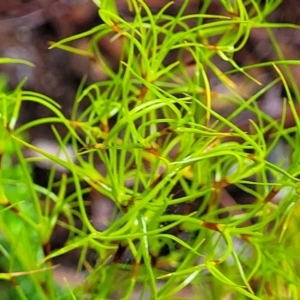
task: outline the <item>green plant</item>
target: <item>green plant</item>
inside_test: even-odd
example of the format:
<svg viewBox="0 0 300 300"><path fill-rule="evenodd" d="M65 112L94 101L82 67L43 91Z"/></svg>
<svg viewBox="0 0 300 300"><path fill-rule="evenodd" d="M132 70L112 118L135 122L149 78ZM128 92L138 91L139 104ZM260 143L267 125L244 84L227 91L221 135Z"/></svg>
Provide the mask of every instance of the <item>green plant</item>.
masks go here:
<svg viewBox="0 0 300 300"><path fill-rule="evenodd" d="M45 219L41 212L41 205L39 197L42 188L36 187L32 180L31 170L22 153L22 147L20 143L15 143L11 136L15 131L15 127L22 101L26 100L21 89L21 84L14 92L9 93L3 88L0 95L0 120L1 124L0 143L0 201L1 205L0 216L0 225L1 231L0 235L1 245L1 280L9 282L15 287L11 289L6 289L2 288L0 294L2 299L9 299L18 297L21 299L27 299L26 295L33 299L47 299L45 290L49 291L52 298L55 298L54 294L53 281L49 279L52 275L48 265L38 263L43 258L42 247L45 236L45 229L50 224L46 224ZM23 63L30 64L21 60L5 59L0 59L0 63ZM19 137L25 137L22 133Z"/></svg>
<svg viewBox="0 0 300 300"><path fill-rule="evenodd" d="M211 1L205 1L200 11L192 15L184 15L184 11L189 2L185 1L177 15L173 17L165 13L171 2L154 15L143 1L128 1L128 7L135 13L131 22L119 16L115 1L101 1L99 13L104 23L87 32L67 38L51 45L94 59L106 71L107 79L84 88L84 82L79 88L70 120L63 115L54 101L44 96L18 88L11 95L2 95L1 118L3 148L0 153L11 155L7 147L13 146L22 175L16 181L24 186L24 192L16 203L8 190L9 184L5 175L1 174L1 230L14 255L8 258L11 267L2 276L7 280L16 280L14 261L18 263L35 288L38 299L84 299L88 296L92 299L131 299L139 286L138 299L180 299L178 293L188 287L194 291L195 299L243 299L247 297L251 299L299 299L299 286L298 247L295 236L298 230L299 151L297 147L299 122L293 127L285 128L285 113L276 123L259 109L256 100L278 82L282 82L289 96L283 105L283 111L289 109L297 120L297 103L293 102L287 81L278 66L286 67L285 74L289 77L288 65L299 62L283 60L242 67L238 66L233 55L244 46L253 28L266 28L272 38L271 28L282 25L265 22L267 16L280 2L267 0L263 6L255 1L222 1L226 15L208 15L206 11ZM75 249L82 250L77 269L86 268L89 273L85 281L73 289L58 292L51 277L51 259ZM117 213L105 230L99 232L91 222L87 210L86 196L92 191L110 199L115 203ZM46 123L51 125L66 160L31 145L22 138L28 129ZM27 160L22 154L22 146L34 150L53 162L47 190L34 184L27 166L33 159ZM245 99L232 78L232 74L242 74L250 84L260 85L259 81L249 74L251 70L267 65L273 67L279 76ZM21 101L33 101L46 106L55 116L37 120L15 128ZM122 53L117 70L113 70L106 62L97 46L100 39L109 35L122 41ZM287 169L281 168L281 162L271 163L267 158L275 149L280 139L289 145L293 156ZM49 241L56 222L70 231L68 242L60 249L51 252ZM254 200L249 204L238 204L232 199L227 203L225 187L234 186L251 195ZM250 121L246 132L234 123L234 118L246 109L254 113L256 121ZM215 94L210 87L210 74L216 77L230 95ZM84 37L90 37L89 49L85 52L71 47L68 43ZM234 107L230 115L225 117L218 113L213 98ZM120 260L119 256L125 248L130 249L131 263L111 263ZM222 72L214 62L216 55L231 66L228 72ZM54 167L58 164L69 170L56 182ZM97 255L97 264L89 265L85 256L91 248ZM61 136L54 124L63 124L68 130L68 134ZM192 61L195 71L191 74L184 62L186 55ZM176 51L176 59L166 66L165 61L171 51ZM76 154L75 162L66 150L66 144L71 144ZM22 286L15 285L21 299L33 299L22 291ZM74 215L81 219L83 226L79 230L74 223ZM74 184L75 192L66 196L67 184ZM68 224L57 219L61 213L67 216ZM82 189L81 182L87 182L88 189ZM281 192L280 202L272 201ZM15 235L19 242L23 247L16 247ZM59 186L56 195L50 189ZM25 251L32 251L26 257L22 256ZM273 39L273 48L280 51ZM42 194L43 199L43 210L40 199Z"/></svg>

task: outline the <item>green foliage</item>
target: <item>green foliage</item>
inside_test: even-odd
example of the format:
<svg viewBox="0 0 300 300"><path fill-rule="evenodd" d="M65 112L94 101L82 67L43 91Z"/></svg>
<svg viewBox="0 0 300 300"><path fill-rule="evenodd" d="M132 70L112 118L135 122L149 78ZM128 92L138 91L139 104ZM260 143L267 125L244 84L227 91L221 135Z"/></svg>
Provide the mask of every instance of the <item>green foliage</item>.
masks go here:
<svg viewBox="0 0 300 300"><path fill-rule="evenodd" d="M256 100L280 80L286 88L288 97L283 109L289 107L296 116L295 102L291 99L287 83L278 66L299 63L294 61L276 61L242 68L234 61L234 53L243 48L253 28L272 28L280 25L267 23L265 19L280 1L266 1L263 6L254 1L221 1L228 15L207 15L206 10L209 0L197 14L184 15L186 0L175 18L165 13L171 2L154 15L143 1L128 1L135 17L129 21L119 15L113 0L101 1L99 13L104 23L86 32L51 45L94 59L105 71L108 79L79 88L70 120L64 116L55 102L45 96L22 90L22 84L12 93L0 95L1 122L0 217L2 263L4 270L0 277L13 285L12 293L22 299L113 299L133 299L133 293L138 293L137 299L180 299L176 295L188 286L194 291L195 299L298 299L299 291L298 243L296 238L298 233L299 141L298 122L294 128L285 129L283 119L275 122L258 108ZM51 275L51 259L75 249L81 249L78 271L85 266L90 274L81 285L61 291L56 287ZM113 200L118 212L104 231L99 231L94 227L87 212L86 193L93 191ZM230 74L242 74L250 83L261 84L247 71L265 65L273 66L279 76L250 97L242 97ZM24 138L28 129L46 123L50 124L66 160L26 142ZM54 163L49 178L49 189L35 186L29 166L35 160L25 158L22 151L24 147L33 150ZM44 105L53 113L52 117L43 118L15 127L22 101L31 101ZM122 54L117 71L111 68L97 47L99 40L105 36L122 40ZM226 118L215 109L214 94L210 85L210 73L217 78L231 96L217 95L217 101L236 105L236 109ZM287 169L282 169L280 162L272 163L267 159L281 138L288 144L292 153L291 162ZM255 200L249 204L224 204L224 187L234 185L252 195ZM46 251L56 222L71 231L66 246L54 251ZM257 115L257 122L250 122L250 133L239 128L232 120L245 108ZM122 247L130 249L133 262L112 264L111 259ZM90 37L89 48L86 52L72 48L68 43L84 37ZM214 62L215 56L231 65L231 71L224 74ZM187 52L192 59L196 70L191 74L182 61ZM86 260L86 253L91 249L97 254L97 263L91 267ZM56 183L55 165L61 165L69 171ZM65 125L69 134L61 136L54 124ZM74 215L82 219L83 229L75 228ZM69 156L66 144L71 144L76 154L76 159ZM66 195L67 184L74 184L75 194ZM164 63L172 50L177 58L169 64ZM60 214L67 216L68 224L58 220ZM281 197L279 202L272 201L280 192ZM87 182L88 189L82 189L82 182ZM57 193L51 192L52 187L59 187ZM270 142L266 137L268 132L272 132ZM194 25L189 27L186 21L191 21ZM189 209L195 203L198 209ZM166 247L166 254L160 255Z"/></svg>

